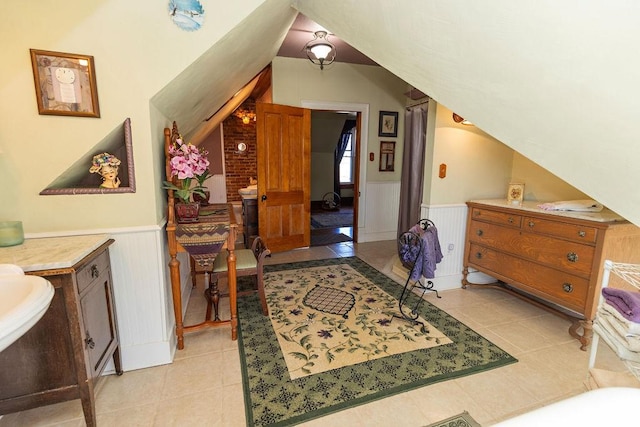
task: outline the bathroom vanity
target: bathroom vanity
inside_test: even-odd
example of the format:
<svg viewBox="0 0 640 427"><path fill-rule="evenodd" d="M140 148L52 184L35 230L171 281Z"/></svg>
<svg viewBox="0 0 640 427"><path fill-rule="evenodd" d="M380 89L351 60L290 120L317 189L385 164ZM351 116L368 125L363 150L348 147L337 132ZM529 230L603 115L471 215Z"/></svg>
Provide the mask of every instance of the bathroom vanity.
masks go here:
<svg viewBox="0 0 640 427"><path fill-rule="evenodd" d="M640 262L640 229L611 211L593 212L545 211L537 207L537 202L524 202L519 205L511 205L505 200L480 200L468 202L468 213L462 286L475 285L467 280L470 268L476 269L499 280L493 284L475 286L482 287L498 287L567 316L574 321L568 332L582 343L581 349L585 350L591 340L592 326L601 285L604 260L609 259L615 262Z"/></svg>
<svg viewBox="0 0 640 427"><path fill-rule="evenodd" d="M0 249L0 263L17 264L28 274L44 277L54 286L55 293L49 308L40 321L23 336L0 353L0 414L10 413L69 400L81 399L82 406L87 426L96 426L94 391L95 381L103 371L109 361L113 360L116 374L122 374L109 253L109 247L114 241L103 235L91 235L35 239L27 239L22 245Z"/></svg>

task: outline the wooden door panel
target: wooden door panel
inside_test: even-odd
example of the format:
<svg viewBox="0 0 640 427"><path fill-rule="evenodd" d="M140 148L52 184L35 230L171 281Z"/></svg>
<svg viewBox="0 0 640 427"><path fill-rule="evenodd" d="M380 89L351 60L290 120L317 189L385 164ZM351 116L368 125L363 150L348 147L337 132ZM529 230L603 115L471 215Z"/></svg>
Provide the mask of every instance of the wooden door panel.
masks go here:
<svg viewBox="0 0 640 427"><path fill-rule="evenodd" d="M310 242L310 110L294 107L257 103L258 178L258 200L259 230L268 247L274 252L309 246Z"/></svg>

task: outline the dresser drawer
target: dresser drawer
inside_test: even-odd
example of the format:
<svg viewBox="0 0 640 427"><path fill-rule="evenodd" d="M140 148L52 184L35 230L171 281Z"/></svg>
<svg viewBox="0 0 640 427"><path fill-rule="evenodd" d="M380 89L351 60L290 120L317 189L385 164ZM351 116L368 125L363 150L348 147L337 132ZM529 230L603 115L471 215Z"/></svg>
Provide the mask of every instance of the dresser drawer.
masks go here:
<svg viewBox="0 0 640 427"><path fill-rule="evenodd" d="M78 293L80 293L90 285L94 279L95 279L106 273L105 271L109 265L109 255L107 250L102 253L86 265L77 271L76 276L78 289Z"/></svg>
<svg viewBox="0 0 640 427"><path fill-rule="evenodd" d="M524 219L522 228L535 233L544 234L556 237L568 239L579 242L589 243L592 244L596 242L598 231L595 227L585 226L577 224L572 224L530 217L525 217Z"/></svg>
<svg viewBox="0 0 640 427"><path fill-rule="evenodd" d="M573 275L481 246L475 244L471 244L469 255L467 262L472 266L490 274L494 273L509 278L508 283L530 293L582 314L584 314L589 288L589 280L584 278Z"/></svg>
<svg viewBox="0 0 640 427"><path fill-rule="evenodd" d="M477 221L471 221L469 233L469 240L483 246L505 252L543 264L553 268L564 269L570 273L589 277L592 269L595 250L593 246L571 242L537 234L523 232L519 230Z"/></svg>
<svg viewBox="0 0 640 427"><path fill-rule="evenodd" d="M479 220L519 228L522 223L522 216L515 214L500 212L478 208L473 208L471 214L473 220Z"/></svg>

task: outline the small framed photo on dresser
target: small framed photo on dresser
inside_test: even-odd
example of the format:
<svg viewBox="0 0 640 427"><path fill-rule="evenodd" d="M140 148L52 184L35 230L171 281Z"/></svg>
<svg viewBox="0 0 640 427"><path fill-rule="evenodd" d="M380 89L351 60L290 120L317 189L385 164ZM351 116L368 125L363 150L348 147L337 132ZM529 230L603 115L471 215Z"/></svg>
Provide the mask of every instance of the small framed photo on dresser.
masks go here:
<svg viewBox="0 0 640 427"><path fill-rule="evenodd" d="M524 183L510 183L508 188L507 199L508 203L515 205L519 205L522 203L524 195Z"/></svg>

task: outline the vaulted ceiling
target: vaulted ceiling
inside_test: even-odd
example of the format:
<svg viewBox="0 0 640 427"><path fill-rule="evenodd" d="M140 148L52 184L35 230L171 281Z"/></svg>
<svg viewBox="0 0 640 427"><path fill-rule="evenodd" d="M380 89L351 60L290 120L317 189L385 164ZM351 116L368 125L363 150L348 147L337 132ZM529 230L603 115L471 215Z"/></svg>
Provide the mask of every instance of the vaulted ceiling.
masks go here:
<svg viewBox="0 0 640 427"><path fill-rule="evenodd" d="M280 50L299 12L416 88L477 124L480 128L635 223L640 225L640 193L637 189L640 171L635 163L640 156L634 124L640 108L640 61L634 53L640 41L640 4L629 2L600 3L565 0L558 2L515 2L508 0L481 2L470 0L404 0L400 2L357 0L346 2L342 0L267 0L151 100L166 115L179 121L183 130L195 131L241 88L267 66ZM207 74L207 82L198 77Z"/></svg>
<svg viewBox="0 0 640 427"><path fill-rule="evenodd" d="M328 40L335 46L337 54L335 61L347 63L367 65L378 65L365 55L348 44L326 29L302 14L298 14L288 31L277 53L277 56L308 59L304 46L313 39L315 31L326 31L329 33Z"/></svg>

